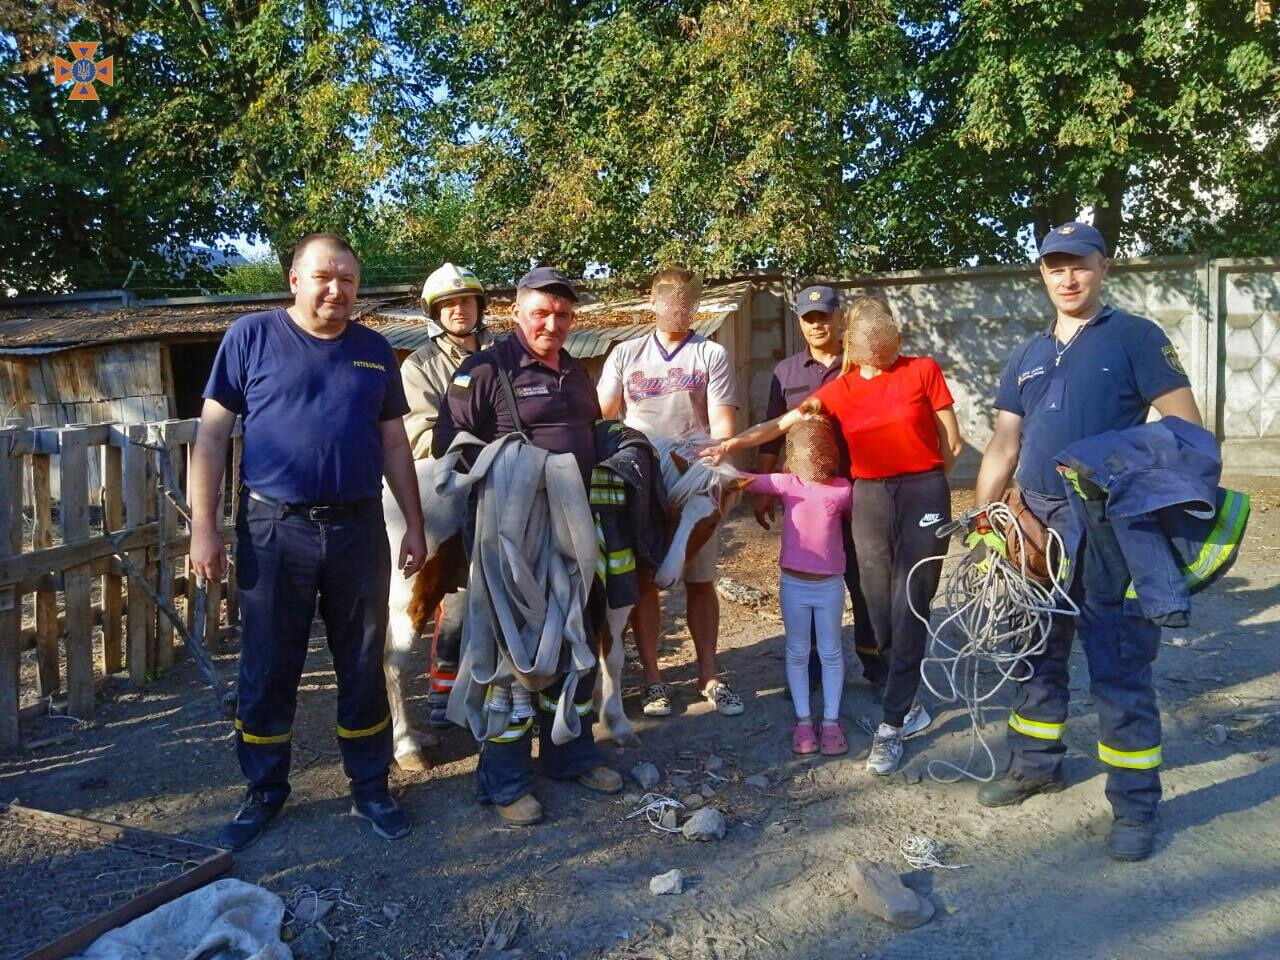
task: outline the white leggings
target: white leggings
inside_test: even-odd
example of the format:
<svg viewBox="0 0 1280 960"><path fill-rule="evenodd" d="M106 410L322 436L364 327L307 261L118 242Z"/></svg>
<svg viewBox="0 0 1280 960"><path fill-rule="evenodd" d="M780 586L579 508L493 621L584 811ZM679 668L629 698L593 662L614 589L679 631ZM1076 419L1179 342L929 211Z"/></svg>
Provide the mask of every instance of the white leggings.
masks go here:
<svg viewBox="0 0 1280 960"><path fill-rule="evenodd" d="M844 604L845 583L841 576L833 575L820 580L810 580L795 576L783 569L780 584L780 601L786 636L786 673L797 717L810 716L808 664L811 641L815 636L822 670L824 720L837 720L844 679L844 666L841 627Z"/></svg>

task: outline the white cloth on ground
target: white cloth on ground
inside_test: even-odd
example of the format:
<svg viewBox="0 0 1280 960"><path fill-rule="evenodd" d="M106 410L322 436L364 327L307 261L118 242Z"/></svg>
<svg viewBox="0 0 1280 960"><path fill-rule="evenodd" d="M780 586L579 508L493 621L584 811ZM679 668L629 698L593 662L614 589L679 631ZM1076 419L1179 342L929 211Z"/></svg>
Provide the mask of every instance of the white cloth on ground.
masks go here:
<svg viewBox="0 0 1280 960"><path fill-rule="evenodd" d="M292 960L292 951L279 938L285 907L277 895L256 885L232 878L224 878L188 893L120 927L105 933L72 960L238 960Z"/></svg>

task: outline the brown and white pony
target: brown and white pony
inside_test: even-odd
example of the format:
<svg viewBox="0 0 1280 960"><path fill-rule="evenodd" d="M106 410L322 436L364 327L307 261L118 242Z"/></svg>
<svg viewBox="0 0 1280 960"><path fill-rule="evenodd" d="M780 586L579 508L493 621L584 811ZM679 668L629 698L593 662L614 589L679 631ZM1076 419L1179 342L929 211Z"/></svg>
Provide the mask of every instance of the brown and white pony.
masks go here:
<svg viewBox="0 0 1280 960"><path fill-rule="evenodd" d="M465 585L468 566L461 531L466 502L453 497L445 503L435 493L435 472L439 461L423 460L416 463L427 529L428 561L411 581L393 575L389 597L390 613L384 659L388 698L391 706L396 763L404 770L426 770L421 744L426 738L408 722L401 673L408 664L414 638L424 633L442 598ZM652 575L656 586L667 589L678 581L686 560L706 543L750 479L728 464L713 465L695 455L708 441L682 442L653 438L668 495L669 530L673 531L665 558ZM599 631L600 661L595 699L604 737L623 746L640 742L622 708L623 636L632 607L610 608ZM404 520L385 484L383 498L389 540L395 550L404 531Z"/></svg>

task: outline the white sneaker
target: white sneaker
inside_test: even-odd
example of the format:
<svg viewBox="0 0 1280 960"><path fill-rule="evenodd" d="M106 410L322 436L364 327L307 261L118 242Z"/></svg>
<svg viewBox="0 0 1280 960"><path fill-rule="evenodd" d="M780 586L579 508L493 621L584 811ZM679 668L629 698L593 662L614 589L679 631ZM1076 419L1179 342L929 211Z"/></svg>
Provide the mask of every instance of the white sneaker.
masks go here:
<svg viewBox="0 0 1280 960"><path fill-rule="evenodd" d="M901 734L903 739L909 738L925 730L932 724L933 720L921 702L915 701L904 719Z"/></svg>
<svg viewBox="0 0 1280 960"><path fill-rule="evenodd" d="M642 706L642 710L645 715L653 717L670 715L672 711L671 687L664 683L649 684L645 691Z"/></svg>
<svg viewBox="0 0 1280 960"><path fill-rule="evenodd" d="M876 733L866 764L867 771L877 775L886 775L891 773L898 767L903 754L902 731L882 723Z"/></svg>
<svg viewBox="0 0 1280 960"><path fill-rule="evenodd" d="M712 679L701 692L703 697L714 705L720 714L728 716L741 715L744 711L744 704L740 697L732 691L728 684L717 679Z"/></svg>

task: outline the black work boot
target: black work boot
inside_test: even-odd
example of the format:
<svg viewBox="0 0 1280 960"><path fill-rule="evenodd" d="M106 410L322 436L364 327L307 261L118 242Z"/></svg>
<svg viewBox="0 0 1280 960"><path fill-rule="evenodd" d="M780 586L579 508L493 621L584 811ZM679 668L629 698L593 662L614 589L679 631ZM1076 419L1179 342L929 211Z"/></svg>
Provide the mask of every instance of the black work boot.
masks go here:
<svg viewBox="0 0 1280 960"><path fill-rule="evenodd" d="M409 817L387 792L365 798L353 798L351 814L367 820L371 823L374 832L388 840L396 840L408 835L411 831L412 827Z"/></svg>
<svg viewBox="0 0 1280 960"><path fill-rule="evenodd" d="M1037 794L1058 792L1064 789L1066 785L1060 774L1046 779L1030 779L1016 773L1009 773L1003 779L982 784L977 793L977 798L980 804L987 807L1001 807L1020 803Z"/></svg>
<svg viewBox="0 0 1280 960"><path fill-rule="evenodd" d="M218 840L219 846L235 851L242 851L254 843L262 834L284 805L284 799L274 800L264 791L251 789L247 792L245 800L235 817L221 830Z"/></svg>
<svg viewBox="0 0 1280 960"><path fill-rule="evenodd" d="M1117 817L1114 821L1105 846L1108 856L1114 860L1128 862L1140 861L1148 858L1154 850L1155 834L1154 822L1148 821L1138 821Z"/></svg>

